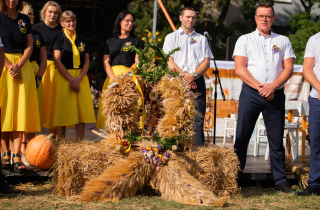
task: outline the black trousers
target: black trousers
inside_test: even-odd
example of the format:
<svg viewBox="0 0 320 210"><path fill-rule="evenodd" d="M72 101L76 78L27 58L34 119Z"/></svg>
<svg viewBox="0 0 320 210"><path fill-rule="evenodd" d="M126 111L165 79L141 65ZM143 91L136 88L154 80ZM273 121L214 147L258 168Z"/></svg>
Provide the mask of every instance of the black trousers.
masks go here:
<svg viewBox="0 0 320 210"><path fill-rule="evenodd" d="M250 139L260 112L262 112L266 128L270 151L270 163L274 181L276 186L282 182L286 182L285 169L286 171L285 162L285 150L283 144L283 140L285 117L285 100L284 89L275 90L275 97L272 101L268 101L258 93L258 91L243 83L239 101L238 116L238 120L236 132L235 151L238 156L241 166L241 170L244 170L246 162L247 150Z"/></svg>
<svg viewBox="0 0 320 210"><path fill-rule="evenodd" d="M310 139L310 165L309 176L308 185L311 186L315 186L320 187L320 102L318 98L312 98L310 95L308 100L310 108L309 113L309 117Z"/></svg>
<svg viewBox="0 0 320 210"><path fill-rule="evenodd" d="M199 94L200 94L195 100L196 105L195 106L195 110L201 114L201 116L196 115L194 123L194 129L195 133L193 136L193 142L195 147L204 145L204 132L203 128L204 118L206 106L206 89L205 80L203 76L202 76L195 80L197 87L196 93Z"/></svg>

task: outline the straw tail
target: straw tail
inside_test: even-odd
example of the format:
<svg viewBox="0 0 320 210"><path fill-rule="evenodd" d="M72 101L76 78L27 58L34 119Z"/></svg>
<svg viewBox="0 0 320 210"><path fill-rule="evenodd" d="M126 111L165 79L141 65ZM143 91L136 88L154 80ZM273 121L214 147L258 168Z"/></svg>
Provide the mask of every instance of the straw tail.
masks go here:
<svg viewBox="0 0 320 210"><path fill-rule="evenodd" d="M113 166L109 167L105 172L95 179L86 183L81 194L73 198L74 200L87 201L112 201L116 202L123 198L128 197L133 197L137 192L140 189L144 186L149 179L150 175L149 166L145 163L145 159L143 155L139 152L132 152L128 158L115 161Z"/></svg>
<svg viewBox="0 0 320 210"><path fill-rule="evenodd" d="M206 186L202 184L195 178L189 174L183 166L174 160L170 160L167 166L162 167L159 173L154 175L150 182L152 187L160 192L162 197L166 200L179 202L186 204L201 205L212 206L212 205L221 207L224 205L226 198L224 197L220 198L215 196Z"/></svg>

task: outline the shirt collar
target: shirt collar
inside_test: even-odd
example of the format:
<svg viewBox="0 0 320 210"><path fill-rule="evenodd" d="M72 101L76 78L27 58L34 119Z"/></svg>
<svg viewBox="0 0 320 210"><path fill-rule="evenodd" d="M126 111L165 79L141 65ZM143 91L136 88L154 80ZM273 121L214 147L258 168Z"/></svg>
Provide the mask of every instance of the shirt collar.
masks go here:
<svg viewBox="0 0 320 210"><path fill-rule="evenodd" d="M186 34L186 32L180 27L178 30L179 33L182 34ZM194 29L193 30L189 35L192 35L190 34L196 33Z"/></svg>
<svg viewBox="0 0 320 210"><path fill-rule="evenodd" d="M255 32L256 32L258 36L265 36L263 35L262 35L258 29L256 28ZM272 38L273 34L274 34L272 29L271 28L271 32L267 37L271 36Z"/></svg>

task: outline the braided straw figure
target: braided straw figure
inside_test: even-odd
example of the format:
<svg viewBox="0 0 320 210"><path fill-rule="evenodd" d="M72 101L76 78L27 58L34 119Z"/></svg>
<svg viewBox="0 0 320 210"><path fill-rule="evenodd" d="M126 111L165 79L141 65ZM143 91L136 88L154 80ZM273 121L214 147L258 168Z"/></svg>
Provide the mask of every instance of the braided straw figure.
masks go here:
<svg viewBox="0 0 320 210"><path fill-rule="evenodd" d="M138 103L138 99L141 98L141 95L133 78L127 75L121 75L123 76L116 77L106 90L103 93L104 100L103 101L103 110L102 114L107 117L106 124L112 131L114 133L118 134L122 137L130 133L138 132L139 127L139 120ZM137 76L140 84L141 79Z"/></svg>
<svg viewBox="0 0 320 210"><path fill-rule="evenodd" d="M165 75L154 89L154 91L158 91L161 95L162 99L162 103L165 114L163 118L159 120L156 130L160 137L168 137L179 136L183 133L185 134L186 138L191 139L193 134L194 134L193 130L194 114L195 116L194 101L195 95L189 90L188 86L183 83L181 77L174 77L170 75ZM190 143L190 141L184 143L186 144Z"/></svg>

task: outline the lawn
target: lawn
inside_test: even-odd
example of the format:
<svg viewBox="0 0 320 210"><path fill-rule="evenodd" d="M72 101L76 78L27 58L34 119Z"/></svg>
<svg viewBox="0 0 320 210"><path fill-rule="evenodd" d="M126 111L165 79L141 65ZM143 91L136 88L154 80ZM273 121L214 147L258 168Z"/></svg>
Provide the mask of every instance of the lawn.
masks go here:
<svg viewBox="0 0 320 210"><path fill-rule="evenodd" d="M154 195L149 196L141 194L133 198L124 199L117 203L109 202L93 202L89 203L69 201L67 197L63 197L58 195L53 192L54 187L53 183L50 181L38 182L30 182L16 185L15 188L24 190L27 192L23 195L0 195L0 210L13 209L78 209L150 209L218 209L218 208L211 207L186 205L174 202L169 202L162 200L160 196ZM264 187L259 186L243 187L237 196L228 198L226 206L221 209L304 209L320 209L320 196L299 197L292 194L276 193L271 185Z"/></svg>

